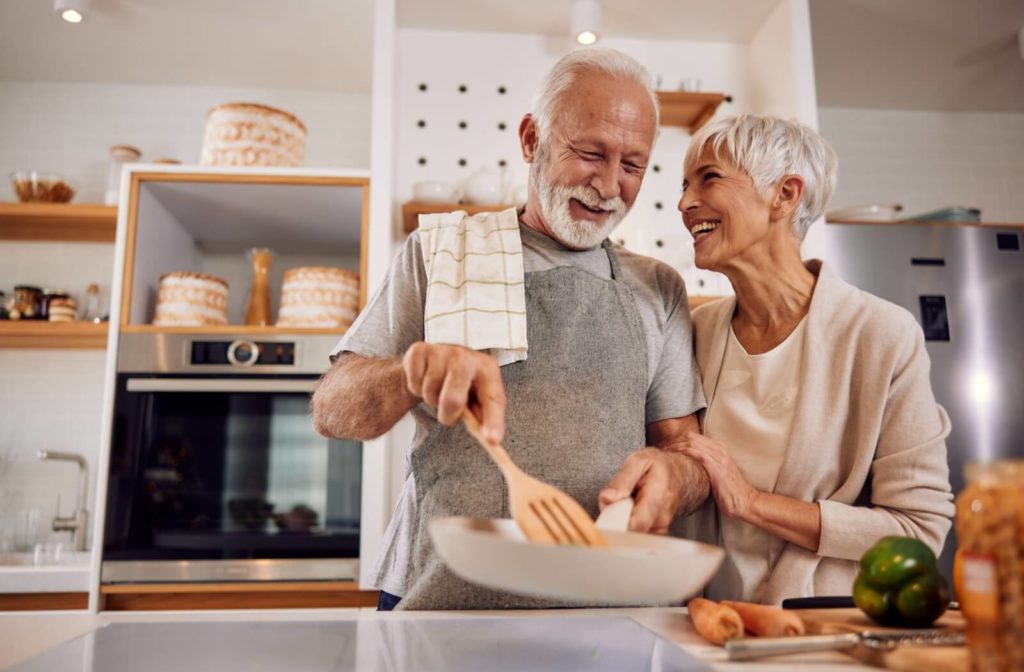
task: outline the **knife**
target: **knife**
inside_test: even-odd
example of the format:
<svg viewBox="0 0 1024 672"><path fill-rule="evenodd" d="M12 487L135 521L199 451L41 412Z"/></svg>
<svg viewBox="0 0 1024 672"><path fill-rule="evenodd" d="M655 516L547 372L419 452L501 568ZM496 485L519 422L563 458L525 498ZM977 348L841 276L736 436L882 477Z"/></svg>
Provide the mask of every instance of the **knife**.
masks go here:
<svg viewBox="0 0 1024 672"><path fill-rule="evenodd" d="M782 608L787 609L816 609L839 608L851 608L855 607L852 596L838 595L840 596L824 596L800 598L790 598L782 600ZM959 603L955 601L950 601L948 605L948 610L959 610Z"/></svg>
<svg viewBox="0 0 1024 672"><path fill-rule="evenodd" d="M873 649L890 650L902 645L959 646L966 644L966 633L961 630L938 629L893 631L884 633L872 632L799 636L789 637L737 639L726 642L725 647L729 660L748 660L763 657L820 651L841 650L863 645Z"/></svg>

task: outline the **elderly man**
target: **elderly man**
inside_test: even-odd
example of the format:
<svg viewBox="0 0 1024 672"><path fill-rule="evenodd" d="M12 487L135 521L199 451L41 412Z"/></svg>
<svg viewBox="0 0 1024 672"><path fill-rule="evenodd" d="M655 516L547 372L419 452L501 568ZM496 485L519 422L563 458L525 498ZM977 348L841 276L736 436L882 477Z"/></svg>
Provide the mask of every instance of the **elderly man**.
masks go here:
<svg viewBox="0 0 1024 672"><path fill-rule="evenodd" d="M599 507L632 495L636 499L630 529L665 533L674 516L692 511L708 494L707 473L676 449L697 426L694 413L705 405L692 354L691 327L683 281L671 267L613 246L606 237L634 203L646 170L658 122L657 104L645 69L630 56L612 50L588 49L561 58L549 74L532 113L518 127L523 157L530 165L530 187L525 209L493 215L493 227L480 234L486 218L448 219L411 235L391 268L389 278L336 348L334 366L323 378L313 398L315 426L325 435L366 439L382 435L410 410L416 421L416 436L408 456L408 475L376 569L382 609L449 609L554 606L552 602L470 586L450 573L433 551L426 524L434 516L508 517L507 494L500 472L458 422L465 412L475 413L490 438L503 440L514 461L528 473L567 491L594 515ZM431 337L432 320L449 312L429 308L431 291L459 291L473 271L462 267L456 283L432 278L441 263L464 262L468 254L427 248L427 238L453 229L463 247L512 232L488 263L521 253L521 282L507 282L501 291L525 295L524 341L503 367L491 353Z"/></svg>

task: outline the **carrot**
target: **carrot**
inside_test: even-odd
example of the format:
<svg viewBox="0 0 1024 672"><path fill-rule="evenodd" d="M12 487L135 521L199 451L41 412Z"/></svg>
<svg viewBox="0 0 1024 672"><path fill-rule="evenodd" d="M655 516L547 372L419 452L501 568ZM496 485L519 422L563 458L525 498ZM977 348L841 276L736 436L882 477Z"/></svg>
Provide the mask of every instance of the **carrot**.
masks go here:
<svg viewBox="0 0 1024 672"><path fill-rule="evenodd" d="M726 641L743 636L744 626L740 615L733 609L703 598L692 598L688 604L688 611L695 630L701 637L714 644L721 645Z"/></svg>
<svg viewBox="0 0 1024 672"><path fill-rule="evenodd" d="M746 630L757 636L776 637L805 634L806 630L804 623L796 613L784 610L778 607L737 601L723 600L722 603L734 609L741 617Z"/></svg>

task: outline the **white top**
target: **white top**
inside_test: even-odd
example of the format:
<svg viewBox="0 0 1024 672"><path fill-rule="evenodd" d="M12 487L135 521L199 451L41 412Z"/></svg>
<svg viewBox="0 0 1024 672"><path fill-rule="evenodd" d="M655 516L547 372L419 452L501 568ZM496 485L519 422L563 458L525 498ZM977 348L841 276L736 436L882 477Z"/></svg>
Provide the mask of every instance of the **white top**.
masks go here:
<svg viewBox="0 0 1024 672"><path fill-rule="evenodd" d="M783 342L765 354L751 355L747 353L731 328L716 393L708 409L705 420L704 434L725 444L746 480L758 490L773 493L786 452L796 406L804 341L805 317ZM728 553L723 567L708 586L707 593L710 599L739 599L749 601L760 601L758 591L764 584L785 544L783 540L760 528L737 519L722 518L720 543Z"/></svg>

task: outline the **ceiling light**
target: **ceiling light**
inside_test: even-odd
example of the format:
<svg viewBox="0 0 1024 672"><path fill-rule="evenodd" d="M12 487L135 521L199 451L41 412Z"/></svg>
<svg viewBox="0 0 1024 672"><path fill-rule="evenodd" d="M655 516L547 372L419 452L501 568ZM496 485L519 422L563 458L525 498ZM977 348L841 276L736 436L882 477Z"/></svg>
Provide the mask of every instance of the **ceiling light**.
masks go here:
<svg viewBox="0 0 1024 672"><path fill-rule="evenodd" d="M62 19L70 23L80 23L84 18L86 11L90 4L90 0L54 0L54 11L60 15Z"/></svg>
<svg viewBox="0 0 1024 672"><path fill-rule="evenodd" d="M599 38L602 12L602 8L599 0L572 0L571 11L571 28L573 36L579 44L586 45L594 44Z"/></svg>

